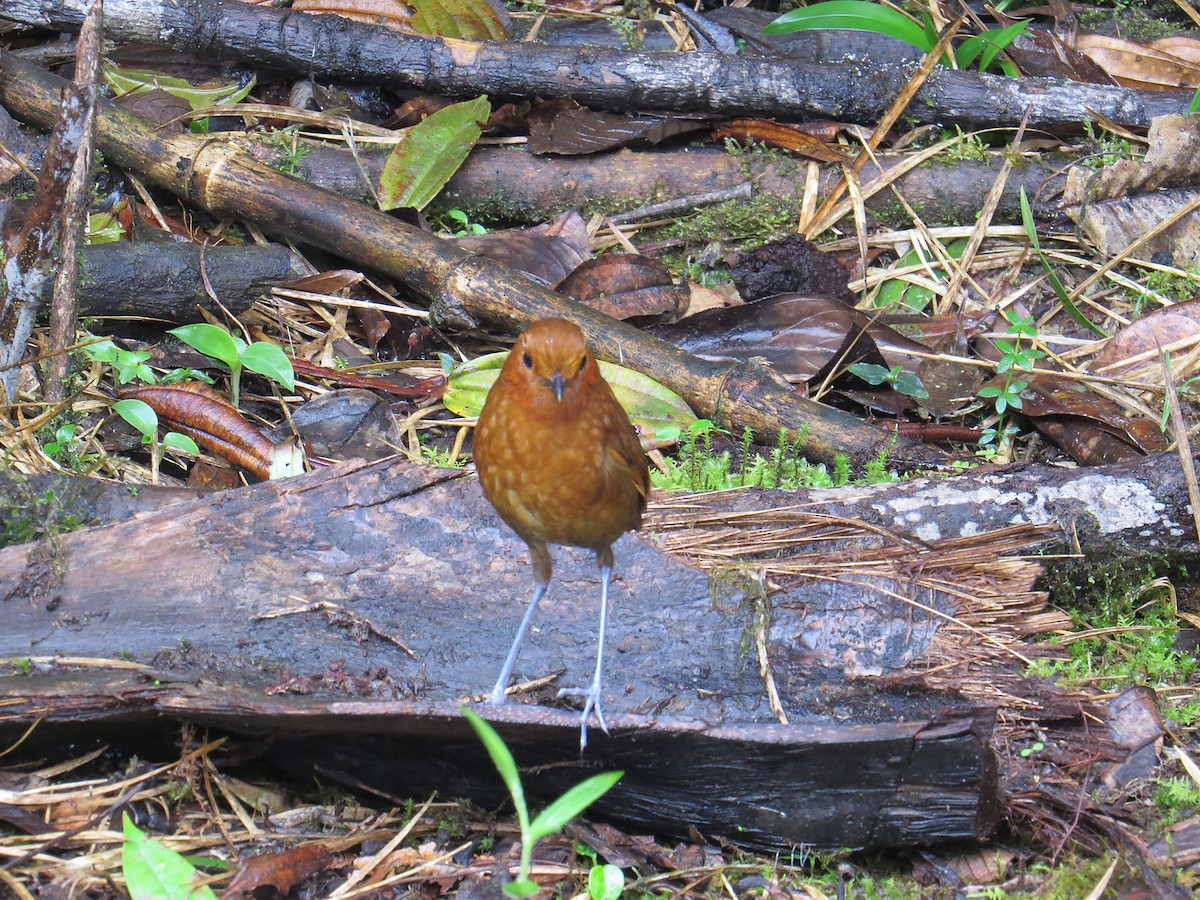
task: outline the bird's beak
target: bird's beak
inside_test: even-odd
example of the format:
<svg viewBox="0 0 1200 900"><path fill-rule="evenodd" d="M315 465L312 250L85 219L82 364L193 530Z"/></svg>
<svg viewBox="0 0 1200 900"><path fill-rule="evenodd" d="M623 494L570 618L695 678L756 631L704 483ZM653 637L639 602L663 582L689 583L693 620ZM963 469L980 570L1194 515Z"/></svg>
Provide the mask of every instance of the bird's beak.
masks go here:
<svg viewBox="0 0 1200 900"><path fill-rule="evenodd" d="M556 370L549 380L549 384L558 402L562 401L565 384L565 380L561 370Z"/></svg>

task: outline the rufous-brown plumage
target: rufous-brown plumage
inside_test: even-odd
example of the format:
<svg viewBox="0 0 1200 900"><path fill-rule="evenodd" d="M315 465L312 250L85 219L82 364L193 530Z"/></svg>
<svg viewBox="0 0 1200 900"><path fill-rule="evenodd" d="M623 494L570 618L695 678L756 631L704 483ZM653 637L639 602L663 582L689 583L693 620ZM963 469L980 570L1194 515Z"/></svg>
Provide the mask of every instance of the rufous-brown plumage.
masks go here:
<svg viewBox="0 0 1200 900"><path fill-rule="evenodd" d="M600 726L607 731L601 706L601 679L613 542L627 531L640 527L650 485L645 457L630 420L603 377L580 328L564 319L536 320L520 335L490 392L479 417L474 440L474 458L483 490L501 517L529 546L536 588L489 701L503 703L509 676L534 612L551 579L553 563L548 545L562 543L595 551L602 579L599 648L591 688L559 692L584 697L580 747L586 745L588 717L594 709Z"/></svg>

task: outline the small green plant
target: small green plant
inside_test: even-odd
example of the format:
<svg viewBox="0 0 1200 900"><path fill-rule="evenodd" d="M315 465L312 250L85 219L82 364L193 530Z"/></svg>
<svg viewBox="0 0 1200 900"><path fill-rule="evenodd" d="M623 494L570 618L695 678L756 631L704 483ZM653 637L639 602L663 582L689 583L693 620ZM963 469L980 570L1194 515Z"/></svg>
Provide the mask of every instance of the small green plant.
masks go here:
<svg viewBox="0 0 1200 900"><path fill-rule="evenodd" d="M517 879L503 886L505 893L515 898L531 897L538 892L538 886L530 877L533 847L539 839L556 834L611 788L624 775L623 771L605 773L594 776L574 786L555 800L531 821L522 785L515 761L503 740L489 724L468 708L459 707L484 745L512 798L521 834L521 854Z"/></svg>
<svg viewBox="0 0 1200 900"><path fill-rule="evenodd" d="M628 50L637 51L641 49L645 41L646 31L644 23L636 19L623 16L616 16L609 20L624 45Z"/></svg>
<svg viewBox="0 0 1200 900"><path fill-rule="evenodd" d="M1031 744L1020 751L1020 755L1025 758L1029 758L1038 754L1046 748L1042 741L1036 741Z"/></svg>
<svg viewBox="0 0 1200 900"><path fill-rule="evenodd" d="M453 208L445 211L444 216L451 224L447 227L453 237L459 238L474 235L482 235L487 233L487 228L481 224L471 221L467 213L457 208Z"/></svg>
<svg viewBox="0 0 1200 900"><path fill-rule="evenodd" d="M803 30L819 30L842 29L875 32L906 42L928 53L934 49L940 38L932 18L927 11L922 14L922 21L918 22L894 8L865 0L828 0L823 2L792 10L778 17L763 30L763 34L785 34ZM950 50L940 63L962 69L978 66L979 71L986 71L995 63L1007 74L1014 76L1020 73L999 54L1029 25L1029 20L1020 20L1000 29L989 30L967 38Z"/></svg>
<svg viewBox="0 0 1200 900"><path fill-rule="evenodd" d="M230 371L231 401L236 408L240 402L240 382L243 369L258 373L276 382L290 391L294 390L294 372L291 362L279 347L271 343L259 341L249 343L223 329L207 323L198 323L172 329L168 331L193 348L223 364Z"/></svg>
<svg viewBox="0 0 1200 900"><path fill-rule="evenodd" d="M887 384L900 393L915 399L927 399L929 395L918 376L904 371L902 366L898 365L888 369L880 365L869 363L854 363L847 368L850 373L873 385Z"/></svg>
<svg viewBox="0 0 1200 900"><path fill-rule="evenodd" d="M981 454L989 460L1006 455L1018 430L1006 421L1009 409L1021 409L1023 404L1021 394L1029 384L1016 373L1031 370L1037 360L1046 354L1024 342L1036 340L1037 332L1031 316L1009 319L1006 312L1005 318L1008 323L1006 333L1013 339L994 341L1002 356L996 366L997 376L1003 376L1003 382L982 387L978 392L979 398L990 402L999 418L995 426L986 429L980 440Z"/></svg>
<svg viewBox="0 0 1200 900"><path fill-rule="evenodd" d="M113 404L113 411L142 434L142 443L150 445L152 477L157 482L161 460L166 450L170 449L193 455L199 455L200 449L191 437L175 432L167 432L160 441L158 437L158 418L155 410L143 401L135 399L124 399Z"/></svg>
<svg viewBox="0 0 1200 900"><path fill-rule="evenodd" d="M1154 800L1163 817L1164 824L1170 825L1191 815L1200 807L1200 785L1190 778L1172 777L1173 778L1152 779L1156 785Z"/></svg>
<svg viewBox="0 0 1200 900"><path fill-rule="evenodd" d="M802 488L845 486L851 482L850 460L844 455L835 456L832 471L824 464L813 464L800 453L805 438L804 432L790 433L785 429L778 435L776 444L766 456L751 450L753 435L749 429L744 430L739 444L736 463L729 451L714 451L713 436L726 433L708 420L698 420L683 430L674 427L661 429L655 434L659 439L680 441L676 456L663 456L660 468L651 468L651 482L657 487L670 491L706 491L752 486L790 490ZM897 476L886 470L886 451L881 456L867 463L861 484L896 480Z"/></svg>
<svg viewBox="0 0 1200 900"><path fill-rule="evenodd" d="M118 347L112 340L104 340L86 345L82 349L83 354L91 360L109 364L113 368L115 377L120 384L126 384L134 380L153 385L156 381L156 375L147 363L151 356L150 351L131 351Z"/></svg>
<svg viewBox="0 0 1200 900"><path fill-rule="evenodd" d="M125 384L135 381L150 384L160 382L165 384L194 380L199 380L212 384L214 380L203 373L191 368L175 368L158 378L148 362L152 354L148 351L133 351L120 348L111 339L94 342L83 347L82 352L87 358L110 365L119 384Z"/></svg>
<svg viewBox="0 0 1200 900"><path fill-rule="evenodd" d="M43 451L53 460L66 468L81 471L90 471L101 457L97 454L88 454L84 452L87 444L80 432L80 426L72 422L63 422L54 426L52 433L42 446Z"/></svg>
<svg viewBox="0 0 1200 900"><path fill-rule="evenodd" d="M623 871L619 867L609 864L603 864L599 862L597 851L578 840L575 844L575 850L579 855L589 858L592 862L588 877L587 889L590 900L617 900L624 890L625 878Z"/></svg>

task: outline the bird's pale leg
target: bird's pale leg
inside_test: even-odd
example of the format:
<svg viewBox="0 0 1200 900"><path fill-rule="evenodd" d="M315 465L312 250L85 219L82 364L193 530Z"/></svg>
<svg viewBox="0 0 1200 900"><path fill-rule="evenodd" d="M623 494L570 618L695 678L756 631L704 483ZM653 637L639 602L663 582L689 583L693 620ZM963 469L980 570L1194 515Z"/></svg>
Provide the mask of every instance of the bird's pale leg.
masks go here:
<svg viewBox="0 0 1200 900"><path fill-rule="evenodd" d="M488 698L490 704L503 704L506 699L505 693L508 681L537 606L547 590L552 571L552 562L548 549L545 545L530 544L529 548L535 576L535 591L523 617L514 640L495 685Z"/></svg>
<svg viewBox="0 0 1200 900"><path fill-rule="evenodd" d="M602 695L602 673L608 610L608 595L613 563L611 547L598 552L597 556L602 580L602 589L598 646L595 670L591 686L586 689L574 689L566 688L559 691L558 697L570 696L581 697L585 702L581 718L580 750L585 749L587 742L587 729L589 716L594 711L601 730L608 734L608 729L603 713L601 701Z"/></svg>

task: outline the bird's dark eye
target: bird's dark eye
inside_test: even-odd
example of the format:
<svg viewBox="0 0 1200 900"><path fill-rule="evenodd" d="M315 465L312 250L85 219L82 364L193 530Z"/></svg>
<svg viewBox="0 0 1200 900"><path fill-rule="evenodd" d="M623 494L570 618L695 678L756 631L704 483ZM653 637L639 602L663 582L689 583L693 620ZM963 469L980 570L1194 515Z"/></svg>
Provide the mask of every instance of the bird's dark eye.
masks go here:
<svg viewBox="0 0 1200 900"><path fill-rule="evenodd" d="M528 369L533 369L533 361L530 354L527 350L523 355L523 362L524 366Z"/></svg>
<svg viewBox="0 0 1200 900"><path fill-rule="evenodd" d="M581 374L586 367L587 363L587 358L586 356L581 359L577 370L577 374Z"/></svg>

